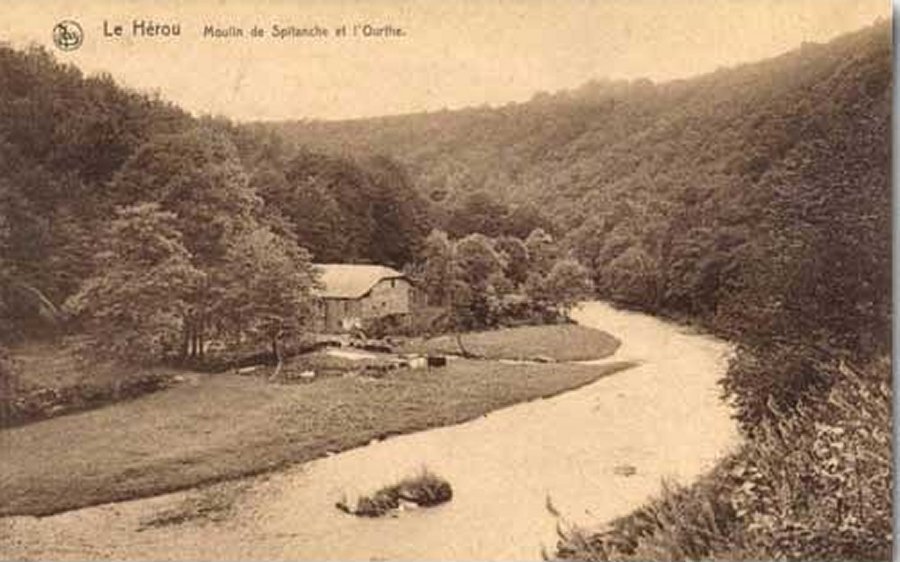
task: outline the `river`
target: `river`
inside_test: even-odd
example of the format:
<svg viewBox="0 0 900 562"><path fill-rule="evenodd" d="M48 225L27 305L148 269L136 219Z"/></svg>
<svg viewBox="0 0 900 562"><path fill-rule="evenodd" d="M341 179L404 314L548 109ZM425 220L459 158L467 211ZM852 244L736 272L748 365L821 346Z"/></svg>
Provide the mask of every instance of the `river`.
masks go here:
<svg viewBox="0 0 900 562"><path fill-rule="evenodd" d="M194 520L168 526L146 527L147 519L192 500L198 492L185 492L82 509L44 518L19 517L3 520L2 557L57 559L163 559L474 560L540 560L542 549L554 550L557 520L547 511L548 498L570 523L598 524L628 512L659 491L664 478L686 483L708 469L738 442L737 431L727 406L719 399L718 379L723 375L731 348L727 343L645 315L623 311L595 302L582 305L573 315L577 322L612 333L624 342L615 355L602 361L636 360L640 365L566 394L500 410L468 423L400 436L260 477L217 486L216 491L235 489L233 509L222 520ZM436 508L406 511L385 519L359 519L333 508L341 496L370 491L415 473L424 466L452 482L454 500Z"/></svg>

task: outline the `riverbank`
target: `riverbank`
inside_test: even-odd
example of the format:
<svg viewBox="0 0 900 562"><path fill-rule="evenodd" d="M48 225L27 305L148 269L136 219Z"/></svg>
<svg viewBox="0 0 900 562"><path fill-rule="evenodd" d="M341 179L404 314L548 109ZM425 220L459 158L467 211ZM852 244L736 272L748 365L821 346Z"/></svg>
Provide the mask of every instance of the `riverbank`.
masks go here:
<svg viewBox="0 0 900 562"><path fill-rule="evenodd" d="M0 384L0 428L13 427L137 398L178 384L190 371L161 366L138 368L109 361L88 363L79 357L74 346L65 346L58 342L29 342L13 346L10 355L14 369L12 376L8 372Z"/></svg>
<svg viewBox="0 0 900 562"><path fill-rule="evenodd" d="M34 560L148 560L366 560L540 560L557 546L557 521L548 510L548 500L571 524L590 525L610 521L629 513L661 492L663 478L686 485L711 469L736 444L736 430L729 407L721 401L717 380L723 375L732 348L725 342L645 315L617 310L599 302L580 307L572 316L585 326L607 330L623 341L612 361L634 361L640 364L619 375L602 377L578 390L501 409L467 422L406 434L265 474L138 500L96 506L47 517L9 517L0 519L0 550L12 558ZM453 486L453 501L430 510L416 510L380 520L361 519L336 510L335 502L369 493L420 472L424 468L442 476ZM545 368L548 373L560 368L561 364L506 366Z"/></svg>
<svg viewBox="0 0 900 562"><path fill-rule="evenodd" d="M607 332L574 324L555 324L549 325L526 326L485 331L464 333L460 336L454 335L444 335L429 339L408 342L404 347L404 351L418 353L463 354L467 353L482 358L496 360L531 360L536 359L563 362L597 360L611 356L619 347L621 342ZM465 348L460 350L460 339Z"/></svg>
<svg viewBox="0 0 900 562"><path fill-rule="evenodd" d="M567 365L509 365L480 361L455 360L443 369L398 371L377 379L366 377L335 377L308 384L285 385L268 383L258 378L232 375L193 375L179 386L132 401L0 432L0 476L0 515L45 515L92 505L144 497L268 471L367 444L372 440L466 421L507 406L575 389L631 366L627 361L601 366Z"/></svg>

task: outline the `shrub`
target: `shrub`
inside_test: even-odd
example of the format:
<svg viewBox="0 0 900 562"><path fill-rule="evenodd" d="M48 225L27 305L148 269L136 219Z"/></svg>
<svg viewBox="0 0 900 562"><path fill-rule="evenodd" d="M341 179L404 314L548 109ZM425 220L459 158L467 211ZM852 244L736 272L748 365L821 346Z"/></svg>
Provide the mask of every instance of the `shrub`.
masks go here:
<svg viewBox="0 0 900 562"><path fill-rule="evenodd" d="M415 504L421 507L432 507L451 500L453 493L449 482L425 469L417 476L404 479L397 483L380 489L370 496L363 496L358 499L355 506L351 506L346 499L337 503L336 508L351 514L363 517L378 517L400 507L401 501Z"/></svg>
<svg viewBox="0 0 900 562"><path fill-rule="evenodd" d="M760 424L776 415L792 410L804 399L819 399L833 383L829 371L820 368L821 354L810 348L776 344L765 346L740 346L730 361L727 375L722 381L725 397L731 400L736 409L736 417L742 430L751 435Z"/></svg>
<svg viewBox="0 0 900 562"><path fill-rule="evenodd" d="M413 315L409 314L391 314L384 316L366 320L363 324L363 332L368 336L379 339L391 336L411 336L416 334Z"/></svg>
<svg viewBox="0 0 900 562"><path fill-rule="evenodd" d="M745 483L735 493L732 500L746 524L749 549L775 557L793 559L839 559L868 560L889 558L891 545L891 500L892 496L890 368L887 359L856 369L841 361L828 368L836 384L824 398L807 401L793 413L781 413L764 422L755 436L747 445L739 468Z"/></svg>
<svg viewBox="0 0 900 562"><path fill-rule="evenodd" d="M452 488L448 482L442 478L435 475L424 468L418 476L406 479L396 485L397 493L400 499L411 502L423 507L435 506L448 501L452 498Z"/></svg>
<svg viewBox="0 0 900 562"><path fill-rule="evenodd" d="M666 485L661 496L600 532L561 528L557 555L562 558L592 560L784 559L789 560L888 560L891 554L892 526L891 387L888 357L864 366L853 366L841 360L818 362L818 378L835 382L828 392L802 394L791 409L780 409L770 399L767 410L739 452L720 464L714 472L689 488Z"/></svg>
<svg viewBox="0 0 900 562"><path fill-rule="evenodd" d="M690 560L707 558L712 554L732 549L738 541L739 523L728 498L733 481L717 471L691 487L686 487L665 481L660 495L629 515L613 521L604 529L595 533L561 523L558 528L560 539L557 553L560 558L597 561L620 560Z"/></svg>

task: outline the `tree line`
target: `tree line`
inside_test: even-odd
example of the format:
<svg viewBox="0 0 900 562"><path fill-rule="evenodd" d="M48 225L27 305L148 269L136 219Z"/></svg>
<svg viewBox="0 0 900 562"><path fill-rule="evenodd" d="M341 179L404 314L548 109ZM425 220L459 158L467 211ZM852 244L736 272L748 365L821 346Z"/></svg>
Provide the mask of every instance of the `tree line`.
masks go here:
<svg viewBox="0 0 900 562"><path fill-rule="evenodd" d="M672 82L594 80L577 89L539 95L525 103L338 122L285 122L272 125L287 141L301 146L339 149L359 155L382 151L407 167L416 189L439 209L437 226L458 238L470 232L525 237L538 225L567 239L562 243L591 269L599 295L631 307L697 319L733 337L761 339L780 330L794 339L810 332L834 345L873 354L886 349L890 307L889 272L889 198L887 124L890 75L885 66L887 25L881 24L821 45L810 43L776 58Z"/></svg>
<svg viewBox="0 0 900 562"><path fill-rule="evenodd" d="M72 66L61 64L40 47L19 51L6 47L0 49L0 112L4 117L0 131L0 241L0 341L9 342L51 334L72 336L90 356L144 362L168 358L201 362L212 343L241 347L265 345L280 357L283 338L309 328L317 280L313 262L377 263L412 270L428 268L434 227L444 227L458 241L460 264L452 278L453 316L472 328L495 325L506 311L482 301L481 289L490 289L496 297L525 293L525 270L533 265L543 276L550 272L538 262L537 243L526 248L548 222L533 206L507 207L485 193L474 194L456 212L447 214L419 194L407 169L395 160L378 154L356 156L299 147L263 126L234 124L224 118L191 116L159 98L122 89L107 75L85 77ZM531 300L549 311L550 296L539 293L532 278ZM480 267L490 270L486 277L471 272Z"/></svg>
<svg viewBox="0 0 900 562"><path fill-rule="evenodd" d="M555 239L540 227L530 233L525 240L509 235L490 237L478 232L454 239L442 230L433 230L424 242L420 261L415 264L410 273L431 304L447 309L449 317L446 329L465 330L483 329L516 322L549 322L564 318L577 301L592 297L593 289L588 270L576 260L564 252Z"/></svg>
<svg viewBox="0 0 900 562"><path fill-rule="evenodd" d="M507 235L514 227L506 222L515 209L545 217L543 227L559 235L561 247L588 268L598 296L629 307L697 322L764 355L772 346L819 347L860 360L884 355L890 348L890 118L889 25L881 23L824 44L810 43L776 58L670 83L592 81L575 90L539 95L526 103L341 122L288 122L272 125L286 140L302 146L338 147L359 155L387 146L391 157L407 166L416 188L438 207L444 231L461 225L490 236ZM797 394L776 382L771 393L778 399ZM758 396L756 408L765 410L766 396Z"/></svg>
<svg viewBox="0 0 900 562"><path fill-rule="evenodd" d="M239 126L221 118L193 117L159 98L122 89L107 75L85 77L74 67L59 63L41 47L20 51L0 46L0 298L0 340L7 343L54 333L76 336L92 354L141 362L169 355L187 360L201 360L211 340L265 343L278 356L280 341L310 319L311 296L317 284L313 261L375 262L400 267L413 260L431 227L430 207L413 189L404 168L386 157L358 159L295 149L270 132L257 127Z"/></svg>
<svg viewBox="0 0 900 562"><path fill-rule="evenodd" d="M713 478L714 485L686 490L681 502L705 506L683 524L708 528L707 542L669 545L671 557L880 558L890 549L890 447L891 219L890 158L891 26L882 23L823 45L811 44L770 60L665 84L595 81L573 91L542 95L525 104L348 122L237 126L222 119L195 118L159 99L121 89L107 76L85 77L41 50L0 49L0 325L4 341L44 333L57 317L70 317L67 327L89 334L96 353L200 355L210 338L265 342L274 348L304 315L315 283L313 261L369 261L411 267L434 302L449 308L459 330L492 325L515 302L569 304L585 290L624 306L691 321L733 340L739 346L722 388L735 405L746 444ZM638 543L680 536L675 520L658 528L641 527L615 556L640 554ZM799 475L784 488L776 483L785 472Z"/></svg>

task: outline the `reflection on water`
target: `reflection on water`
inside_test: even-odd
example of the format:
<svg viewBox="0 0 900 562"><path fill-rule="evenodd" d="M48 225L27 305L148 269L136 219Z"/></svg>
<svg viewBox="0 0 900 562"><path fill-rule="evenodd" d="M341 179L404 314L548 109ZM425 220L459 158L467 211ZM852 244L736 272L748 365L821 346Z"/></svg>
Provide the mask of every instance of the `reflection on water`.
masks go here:
<svg viewBox="0 0 900 562"><path fill-rule="evenodd" d="M634 359L642 364L570 393L501 410L468 423L397 437L253 480L238 497L231 516L223 521L187 523L137 531L143 519L185 499L184 493L80 510L41 520L23 518L6 522L10 536L22 537L15 549L26 555L55 558L232 559L415 559L448 560L476 559L539 560L542 547L554 548L556 522L546 509L547 499L571 521L596 524L628 512L658 490L663 476L686 482L708 468L738 439L727 409L718 399L717 379L724 373L729 347L718 339L694 334L646 315L620 311L601 303L588 303L575 312L577 322L614 333L624 343L611 361ZM404 512L393 518L371 520L347 516L333 507L343 496L369 492L417 472L424 466L449 480L455 493L452 502L436 508Z"/></svg>

